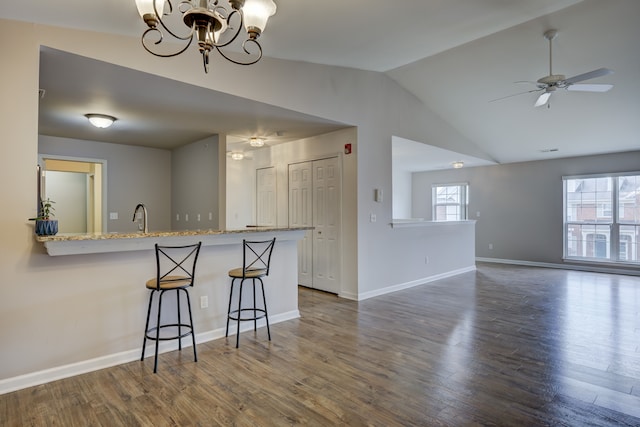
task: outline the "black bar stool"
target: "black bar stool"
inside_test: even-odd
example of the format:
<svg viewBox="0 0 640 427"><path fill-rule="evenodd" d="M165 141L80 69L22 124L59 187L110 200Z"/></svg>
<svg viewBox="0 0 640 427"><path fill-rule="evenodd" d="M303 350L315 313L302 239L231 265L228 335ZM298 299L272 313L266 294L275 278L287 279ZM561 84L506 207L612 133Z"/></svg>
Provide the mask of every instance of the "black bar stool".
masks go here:
<svg viewBox="0 0 640 427"><path fill-rule="evenodd" d="M156 341L155 350L154 373L157 373L159 341L178 339L180 351L182 347L182 338L191 334L194 354L194 361L197 362L196 343L194 331L190 299L187 288L194 285L195 268L201 244L199 241L197 244L181 246L163 246L155 245L157 272L156 278L149 279L146 283L146 287L151 290L147 315L142 351L141 360L144 360L146 341L148 339ZM161 323L162 299L166 291L176 291L177 311L177 323ZM189 323L182 323L180 304L180 294L184 292L189 313ZM157 306L157 322L155 327L149 328L153 299L157 291L159 296ZM172 329L169 336L160 336L160 330L166 331Z"/></svg>
<svg viewBox="0 0 640 427"><path fill-rule="evenodd" d="M236 344L237 349L239 345L240 323L243 321L254 321L254 331L257 331L257 320L265 317L268 336L269 341L271 339L264 285L262 278L268 276L272 251L275 244L275 237L271 240L263 241L251 241L243 240L243 266L229 271L229 275L232 279L229 300L228 314L225 337L229 335L229 321L234 319L237 323ZM251 278L253 294L253 305L250 307L242 307L242 292L244 281ZM232 301L236 280L239 280L238 299L238 309L231 311ZM256 280L260 281L260 287L262 292L263 308L258 308L256 301Z"/></svg>

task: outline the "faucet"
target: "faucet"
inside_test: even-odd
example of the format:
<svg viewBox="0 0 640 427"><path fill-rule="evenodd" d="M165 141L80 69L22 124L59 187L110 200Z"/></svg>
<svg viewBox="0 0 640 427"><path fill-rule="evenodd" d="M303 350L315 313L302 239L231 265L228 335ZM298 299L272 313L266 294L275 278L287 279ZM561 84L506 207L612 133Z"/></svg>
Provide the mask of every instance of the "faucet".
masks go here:
<svg viewBox="0 0 640 427"><path fill-rule="evenodd" d="M133 218L133 222L136 222L136 217L139 210L140 209L142 209L142 223L138 222L138 230L143 232L144 233L148 233L147 216L147 210L144 204L140 203L139 203L136 207L134 211Z"/></svg>

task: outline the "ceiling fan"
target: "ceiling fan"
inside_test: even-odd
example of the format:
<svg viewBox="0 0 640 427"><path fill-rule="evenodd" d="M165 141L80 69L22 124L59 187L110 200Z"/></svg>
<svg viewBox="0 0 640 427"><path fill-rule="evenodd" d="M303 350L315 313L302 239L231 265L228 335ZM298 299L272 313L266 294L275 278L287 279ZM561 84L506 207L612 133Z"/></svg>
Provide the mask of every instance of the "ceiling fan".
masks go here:
<svg viewBox="0 0 640 427"><path fill-rule="evenodd" d="M614 86L610 84L578 84L578 83L606 75L613 74L612 70L605 68L601 68L594 70L568 78L561 74L553 74L552 65L552 43L558 34L557 30L552 29L545 32L544 36L549 42L549 75L543 77L535 81L536 89L497 99L495 101L523 94L535 92L542 92L538 97L534 105L536 107L545 105L549 106L549 100L552 94L558 89L565 89L571 91L596 92L606 92ZM534 82L516 82L519 83L532 83Z"/></svg>

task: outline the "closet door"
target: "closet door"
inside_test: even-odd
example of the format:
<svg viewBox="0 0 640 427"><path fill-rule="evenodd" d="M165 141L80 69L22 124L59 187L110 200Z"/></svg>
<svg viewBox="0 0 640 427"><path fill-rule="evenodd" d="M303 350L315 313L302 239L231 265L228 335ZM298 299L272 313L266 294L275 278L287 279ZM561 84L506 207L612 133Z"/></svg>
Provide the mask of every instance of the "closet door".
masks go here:
<svg viewBox="0 0 640 427"><path fill-rule="evenodd" d="M289 165L289 225L292 227L312 226L312 171L310 162L294 164ZM298 241L298 283L304 286L313 287L313 263L312 246L313 232L310 230L305 233L304 238Z"/></svg>
<svg viewBox="0 0 640 427"><path fill-rule="evenodd" d="M341 196L341 183L339 159L336 157L312 162L313 174L313 224L314 228L313 233L313 287L322 290L338 294L340 290L340 272L341 262L340 240L341 208L340 204Z"/></svg>

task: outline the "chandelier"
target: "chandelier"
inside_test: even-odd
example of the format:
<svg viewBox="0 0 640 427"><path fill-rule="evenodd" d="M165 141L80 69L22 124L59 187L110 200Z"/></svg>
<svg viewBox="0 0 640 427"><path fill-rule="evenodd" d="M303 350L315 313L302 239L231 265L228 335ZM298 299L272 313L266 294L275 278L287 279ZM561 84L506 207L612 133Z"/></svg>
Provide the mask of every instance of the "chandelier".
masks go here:
<svg viewBox="0 0 640 427"><path fill-rule="evenodd" d="M171 0L135 0L140 15L148 27L142 35L142 45L151 54L161 57L174 57L186 51L195 39L202 57L205 73L209 71L209 53L215 49L223 57L234 64L249 65L257 63L262 57L262 48L258 39L265 28L269 17L275 14L276 6L273 0L226 0L230 7L226 7L218 0L180 0L175 10ZM235 42L244 26L247 36L242 45L244 59L235 59L221 50ZM183 35L170 27L178 21L175 17L174 10L178 12L185 27ZM164 51L159 46L164 41L165 33L180 43L175 51L176 44L166 43L165 46L172 46Z"/></svg>

